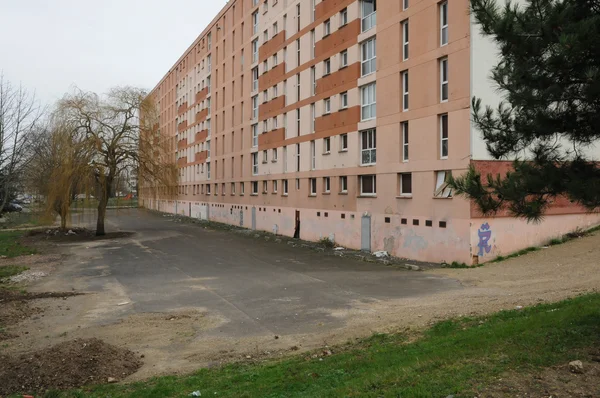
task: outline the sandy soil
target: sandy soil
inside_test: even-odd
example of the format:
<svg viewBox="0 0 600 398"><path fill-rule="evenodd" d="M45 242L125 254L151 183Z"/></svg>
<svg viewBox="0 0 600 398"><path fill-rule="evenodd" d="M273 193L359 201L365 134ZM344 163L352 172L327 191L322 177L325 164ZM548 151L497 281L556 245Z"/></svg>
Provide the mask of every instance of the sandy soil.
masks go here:
<svg viewBox="0 0 600 398"><path fill-rule="evenodd" d="M7 328L7 333L12 336L0 354L18 355L28 351L45 349L52 345L78 338L98 338L112 345L125 348L145 356L142 368L127 380L135 380L161 374L188 372L203 366L213 366L230 361L253 361L281 356L345 342L352 339L368 336L375 332L416 331L435 322L450 317L485 314L501 310L556 301L577 295L598 290L600 286L600 233L498 263L489 264L475 269L437 269L424 272L458 279L464 288L443 293L415 298L355 303L352 310L332 312L334 317L344 319L345 327L333 329L323 324L323 332L306 335L271 336L267 335L238 338L227 337L220 328L228 321L200 307L179 309L173 313L130 314L117 289L62 299L35 300L34 306L42 309L43 313L20 321ZM30 271L51 269L43 261L35 262L36 256L28 256ZM98 325L98 320L108 313L121 321ZM94 250L88 245L86 251Z"/></svg>

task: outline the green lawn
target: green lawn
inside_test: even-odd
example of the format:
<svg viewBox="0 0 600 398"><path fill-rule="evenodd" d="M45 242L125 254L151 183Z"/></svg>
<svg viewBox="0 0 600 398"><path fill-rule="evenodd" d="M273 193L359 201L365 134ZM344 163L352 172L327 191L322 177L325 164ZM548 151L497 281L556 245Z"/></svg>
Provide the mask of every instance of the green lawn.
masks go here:
<svg viewBox="0 0 600 398"><path fill-rule="evenodd" d="M234 364L219 368L200 370L193 375L161 377L128 385L108 385L60 394L50 392L47 397L138 397L142 398L184 397L199 389L203 397L442 397L453 394L457 397L472 397L478 388L505 371L516 370L526 372L583 357L585 350L600 345L600 294L593 294L554 304L542 305L518 311L506 311L487 317L452 320L439 323L427 331L415 342L407 343L404 335L376 335L359 343L336 348L333 356L309 360L303 355L280 361L260 364Z"/></svg>
<svg viewBox="0 0 600 398"><path fill-rule="evenodd" d="M23 236L24 232L20 231L0 231L0 256L10 257L9 258L36 253L35 249L22 245L18 240Z"/></svg>
<svg viewBox="0 0 600 398"><path fill-rule="evenodd" d="M8 266L0 266L0 282L5 278L20 274L28 269L27 267L11 265L6 265Z"/></svg>

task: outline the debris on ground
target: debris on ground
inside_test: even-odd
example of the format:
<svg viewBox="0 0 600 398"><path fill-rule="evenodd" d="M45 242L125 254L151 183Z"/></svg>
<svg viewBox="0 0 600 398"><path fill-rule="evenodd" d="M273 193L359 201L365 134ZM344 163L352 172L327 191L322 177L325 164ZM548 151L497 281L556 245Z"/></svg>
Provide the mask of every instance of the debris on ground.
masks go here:
<svg viewBox="0 0 600 398"><path fill-rule="evenodd" d="M141 367L142 363L132 351L110 345L97 338L77 339L61 343L51 347L13 357L0 354L0 381L0 395L6 395L18 393L32 393L54 389L68 389L80 387L85 385L103 383L117 375L122 379L134 373Z"/></svg>
<svg viewBox="0 0 600 398"><path fill-rule="evenodd" d="M189 396L196 397L200 397L201 395L201 393L198 389L197 391L193 391L193 392L189 394Z"/></svg>
<svg viewBox="0 0 600 398"><path fill-rule="evenodd" d="M35 281L48 276L48 272L36 271L32 271L28 270L16 275L12 276L8 278L8 281L12 283L31 282Z"/></svg>
<svg viewBox="0 0 600 398"><path fill-rule="evenodd" d="M345 248L340 246L338 247L336 247L332 250L336 251L340 251L345 250Z"/></svg>
<svg viewBox="0 0 600 398"><path fill-rule="evenodd" d="M578 360L574 360L576 361L571 361L569 364L569 370L573 373L582 374L584 371L583 365L582 361Z"/></svg>
<svg viewBox="0 0 600 398"><path fill-rule="evenodd" d="M376 251L378 252L374 252L373 255L378 258L382 258L389 257L389 255L387 251Z"/></svg>

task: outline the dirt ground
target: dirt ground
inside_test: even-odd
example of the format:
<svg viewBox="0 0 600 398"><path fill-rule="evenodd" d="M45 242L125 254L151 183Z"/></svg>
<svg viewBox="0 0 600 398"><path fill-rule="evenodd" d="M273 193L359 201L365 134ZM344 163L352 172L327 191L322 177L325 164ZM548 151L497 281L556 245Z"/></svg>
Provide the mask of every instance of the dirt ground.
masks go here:
<svg viewBox="0 0 600 398"><path fill-rule="evenodd" d="M0 355L18 358L25 353L43 352L59 344L68 344L75 339L99 339L112 346L144 356L142 368L127 365L126 375L111 376L100 372L101 377L117 377L128 381L144 379L156 375L189 372L203 366L214 366L231 361L252 361L283 356L336 344L382 332L417 330L449 317L477 315L559 300L599 290L600 232L519 257L473 269L434 269L421 272L432 277L444 277L458 280L462 288L425 295L394 299L377 299L357 301L348 307L330 311L331 319L343 321L339 326L322 325L322 331L318 332L278 335L268 334L230 335L226 333L228 321L223 315L210 311L200 303L192 307L183 307L161 312L131 313L127 293L119 286L110 286L78 296L10 301L17 304L9 316L10 324L3 331L5 335ZM10 260L13 265L27 264L31 272L47 272L47 277L31 283L48 291L57 291L52 287L63 287L65 282L53 279L55 269L62 266L66 255L74 262L83 262L85 256L97 257L102 242L77 241L70 243L61 238L63 246L52 248L62 255L36 256ZM511 376L509 382L505 380L486 393L491 397L516 396L520 388L528 389L527 380L520 381ZM552 372L564 372L559 368L546 370L534 383L553 377ZM85 284L78 280L69 281L77 292L96 276L90 275ZM597 364L589 364L591 376L599 370ZM500 395L507 389L516 393L512 395ZM567 374L565 383L574 376ZM70 275L68 267L62 275ZM583 395L552 395L557 397ZM109 322L105 319L119 319Z"/></svg>
<svg viewBox="0 0 600 398"><path fill-rule="evenodd" d="M571 372L568 364L545 369L535 374L521 374L513 373L502 377L478 393L478 398L591 398L600 397L600 362L583 362L583 373L579 374Z"/></svg>

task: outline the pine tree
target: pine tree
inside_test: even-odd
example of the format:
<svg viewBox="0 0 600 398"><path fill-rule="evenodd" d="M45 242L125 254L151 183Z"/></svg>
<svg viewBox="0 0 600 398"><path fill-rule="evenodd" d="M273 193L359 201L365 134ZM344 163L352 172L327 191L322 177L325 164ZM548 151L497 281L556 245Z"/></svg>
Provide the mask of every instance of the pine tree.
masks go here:
<svg viewBox="0 0 600 398"><path fill-rule="evenodd" d="M585 151L600 153L600 137L600 0L530 0L518 5L509 3L500 5L494 0L471 0L471 10L484 35L489 36L498 46L500 52L499 63L493 68L491 78L505 98L496 109L483 107L480 99L472 98L472 117L475 125L481 132L489 152L494 159L514 159L512 171L504 175L482 176L472 165L466 174L450 181L455 190L474 201L484 215L493 214L502 209L508 210L512 215L532 221L539 221L554 199L563 196L591 211L600 210L600 169L596 159L586 157Z"/></svg>

